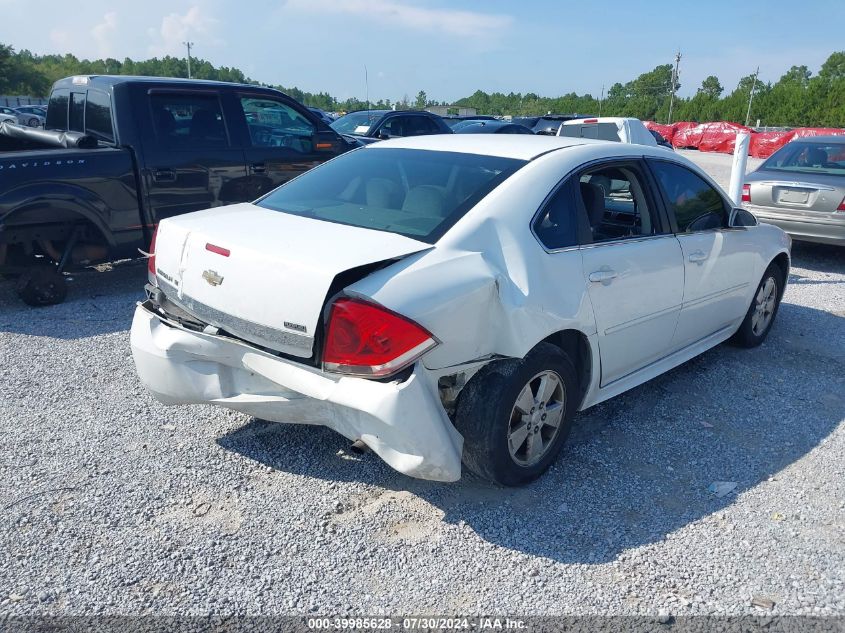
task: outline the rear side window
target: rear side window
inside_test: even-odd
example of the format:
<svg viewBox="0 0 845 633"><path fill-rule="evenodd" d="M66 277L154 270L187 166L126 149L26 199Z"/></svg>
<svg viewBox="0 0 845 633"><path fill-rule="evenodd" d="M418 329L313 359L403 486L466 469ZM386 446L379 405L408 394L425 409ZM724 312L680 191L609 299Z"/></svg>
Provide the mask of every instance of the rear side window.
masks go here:
<svg viewBox="0 0 845 633"><path fill-rule="evenodd" d="M469 154L396 148L392 149L361 149L350 152L311 170L277 189L258 202L259 206L295 215L404 235L433 244L471 208L526 162L520 160Z"/></svg>
<svg viewBox="0 0 845 633"><path fill-rule="evenodd" d="M87 99L85 117L85 127L87 133L107 141L114 141L114 136L112 124L110 98L108 94L95 90L89 90L87 94Z"/></svg>
<svg viewBox="0 0 845 633"><path fill-rule="evenodd" d="M220 147L228 146L228 138L220 104L217 95L198 93L155 93L150 95L154 129L158 142L166 147L177 149Z"/></svg>
<svg viewBox="0 0 845 633"><path fill-rule="evenodd" d="M670 213L674 213L679 233L718 229L726 225L727 208L721 194L697 174L680 165L663 161L649 161L652 167L668 204Z"/></svg>
<svg viewBox="0 0 845 633"><path fill-rule="evenodd" d="M61 130L67 130L68 116L69 90L55 90L51 95L48 104L46 121L45 126L48 129Z"/></svg>
<svg viewBox="0 0 845 633"><path fill-rule="evenodd" d="M542 244L549 250L559 249L577 245L578 241L577 228L577 212L568 186L563 186L555 193L547 203L533 225L534 232Z"/></svg>
<svg viewBox="0 0 845 633"><path fill-rule="evenodd" d="M70 95L70 100L68 124L68 129L72 131L84 132L85 97L85 93L72 92Z"/></svg>

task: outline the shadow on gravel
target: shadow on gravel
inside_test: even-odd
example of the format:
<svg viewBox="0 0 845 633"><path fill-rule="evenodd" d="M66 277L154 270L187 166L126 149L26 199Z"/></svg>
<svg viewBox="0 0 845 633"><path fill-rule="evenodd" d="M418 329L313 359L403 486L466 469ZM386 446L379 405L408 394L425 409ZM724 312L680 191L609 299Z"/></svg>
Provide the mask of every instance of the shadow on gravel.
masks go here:
<svg viewBox="0 0 845 633"><path fill-rule="evenodd" d="M0 333L4 332L62 339L77 339L112 333L129 329L136 301L142 300L147 271L144 261L131 261L113 265L106 273L91 269L71 274L66 302L58 305L38 308L27 306L17 297L14 280L0 280Z"/></svg>
<svg viewBox="0 0 845 633"><path fill-rule="evenodd" d="M765 345L748 351L723 345L642 386L580 414L559 461L539 481L520 489L499 488L468 475L454 485L422 481L398 475L372 454L354 458L347 450L349 442L326 428L276 424L255 420L218 440L220 446L278 470L321 479L360 482L376 487L369 497L349 500L351 512L390 490L406 490L443 511L445 523L467 523L481 538L499 546L568 563L600 563L615 559L623 550L659 541L672 532L732 504L736 496L762 483L815 448L845 418L845 360L832 349L825 355L823 332L845 334L845 319L821 311L784 303L777 323ZM706 490L714 481L737 481L737 489L720 499ZM362 511L358 520L366 523L368 514Z"/></svg>
<svg viewBox="0 0 845 633"><path fill-rule="evenodd" d="M793 267L799 267L821 272L840 274L845 274L845 247L796 241L793 245L791 254Z"/></svg>

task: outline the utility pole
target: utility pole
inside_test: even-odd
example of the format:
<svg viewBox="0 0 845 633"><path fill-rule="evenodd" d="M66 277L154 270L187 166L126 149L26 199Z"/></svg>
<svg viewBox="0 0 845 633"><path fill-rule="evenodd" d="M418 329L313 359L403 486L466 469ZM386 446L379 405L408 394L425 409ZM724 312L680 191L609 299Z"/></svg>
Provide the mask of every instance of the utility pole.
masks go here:
<svg viewBox="0 0 845 633"><path fill-rule="evenodd" d="M748 126L750 118L751 107L755 89L756 87L756 82L759 72L759 66L758 66L753 77L751 90L750 91L747 112L745 123L746 128Z"/></svg>
<svg viewBox="0 0 845 633"><path fill-rule="evenodd" d="M194 43L190 41L183 41L182 43L186 46L187 50L187 70L188 78L190 79L192 78L191 71L191 49L194 45Z"/></svg>
<svg viewBox="0 0 845 633"><path fill-rule="evenodd" d="M670 104L668 118L668 124L671 124L672 120L673 102L674 102L675 94L679 76L679 66L682 56L680 50L676 53L675 60L675 67L672 73L672 89L670 99Z"/></svg>

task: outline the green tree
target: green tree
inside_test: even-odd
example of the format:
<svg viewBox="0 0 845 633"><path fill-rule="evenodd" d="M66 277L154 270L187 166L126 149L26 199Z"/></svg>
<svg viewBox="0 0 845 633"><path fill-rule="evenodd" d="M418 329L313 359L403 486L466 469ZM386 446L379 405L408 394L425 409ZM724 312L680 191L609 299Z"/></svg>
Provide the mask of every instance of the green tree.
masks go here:
<svg viewBox="0 0 845 633"><path fill-rule="evenodd" d="M701 89L699 87L699 93L703 93L705 95L712 98L719 98L724 90L724 89L716 76L710 75L702 81Z"/></svg>
<svg viewBox="0 0 845 633"><path fill-rule="evenodd" d="M427 96L425 91L421 90L417 95L415 100L414 105L416 109L421 110L425 108L427 104Z"/></svg>

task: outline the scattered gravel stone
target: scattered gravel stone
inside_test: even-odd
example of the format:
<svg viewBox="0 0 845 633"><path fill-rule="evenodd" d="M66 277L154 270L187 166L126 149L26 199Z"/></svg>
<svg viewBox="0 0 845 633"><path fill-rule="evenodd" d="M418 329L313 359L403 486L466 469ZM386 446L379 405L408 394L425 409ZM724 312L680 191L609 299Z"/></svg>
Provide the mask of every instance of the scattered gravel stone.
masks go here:
<svg viewBox="0 0 845 633"><path fill-rule="evenodd" d="M0 504L0 518L0 605L3 616L110 614L431 614L435 613L608 614L676 618L706 614L845 616L845 419L845 263L841 249L795 243L789 286L772 332L763 346L749 351L723 345L631 391L579 414L560 460L539 480L521 489L499 489L471 476L449 485L410 479L394 472L371 453L352 455L345 439L322 427L272 424L211 406L165 407L150 397L136 377L128 341L132 313L147 276L143 263L114 265L109 272L75 273L66 304L34 310L16 300L13 281L0 281ZM733 493L721 498L706 491L712 481L738 481ZM731 156L687 154L729 173ZM757 596L778 601L772 609L751 604Z"/></svg>

